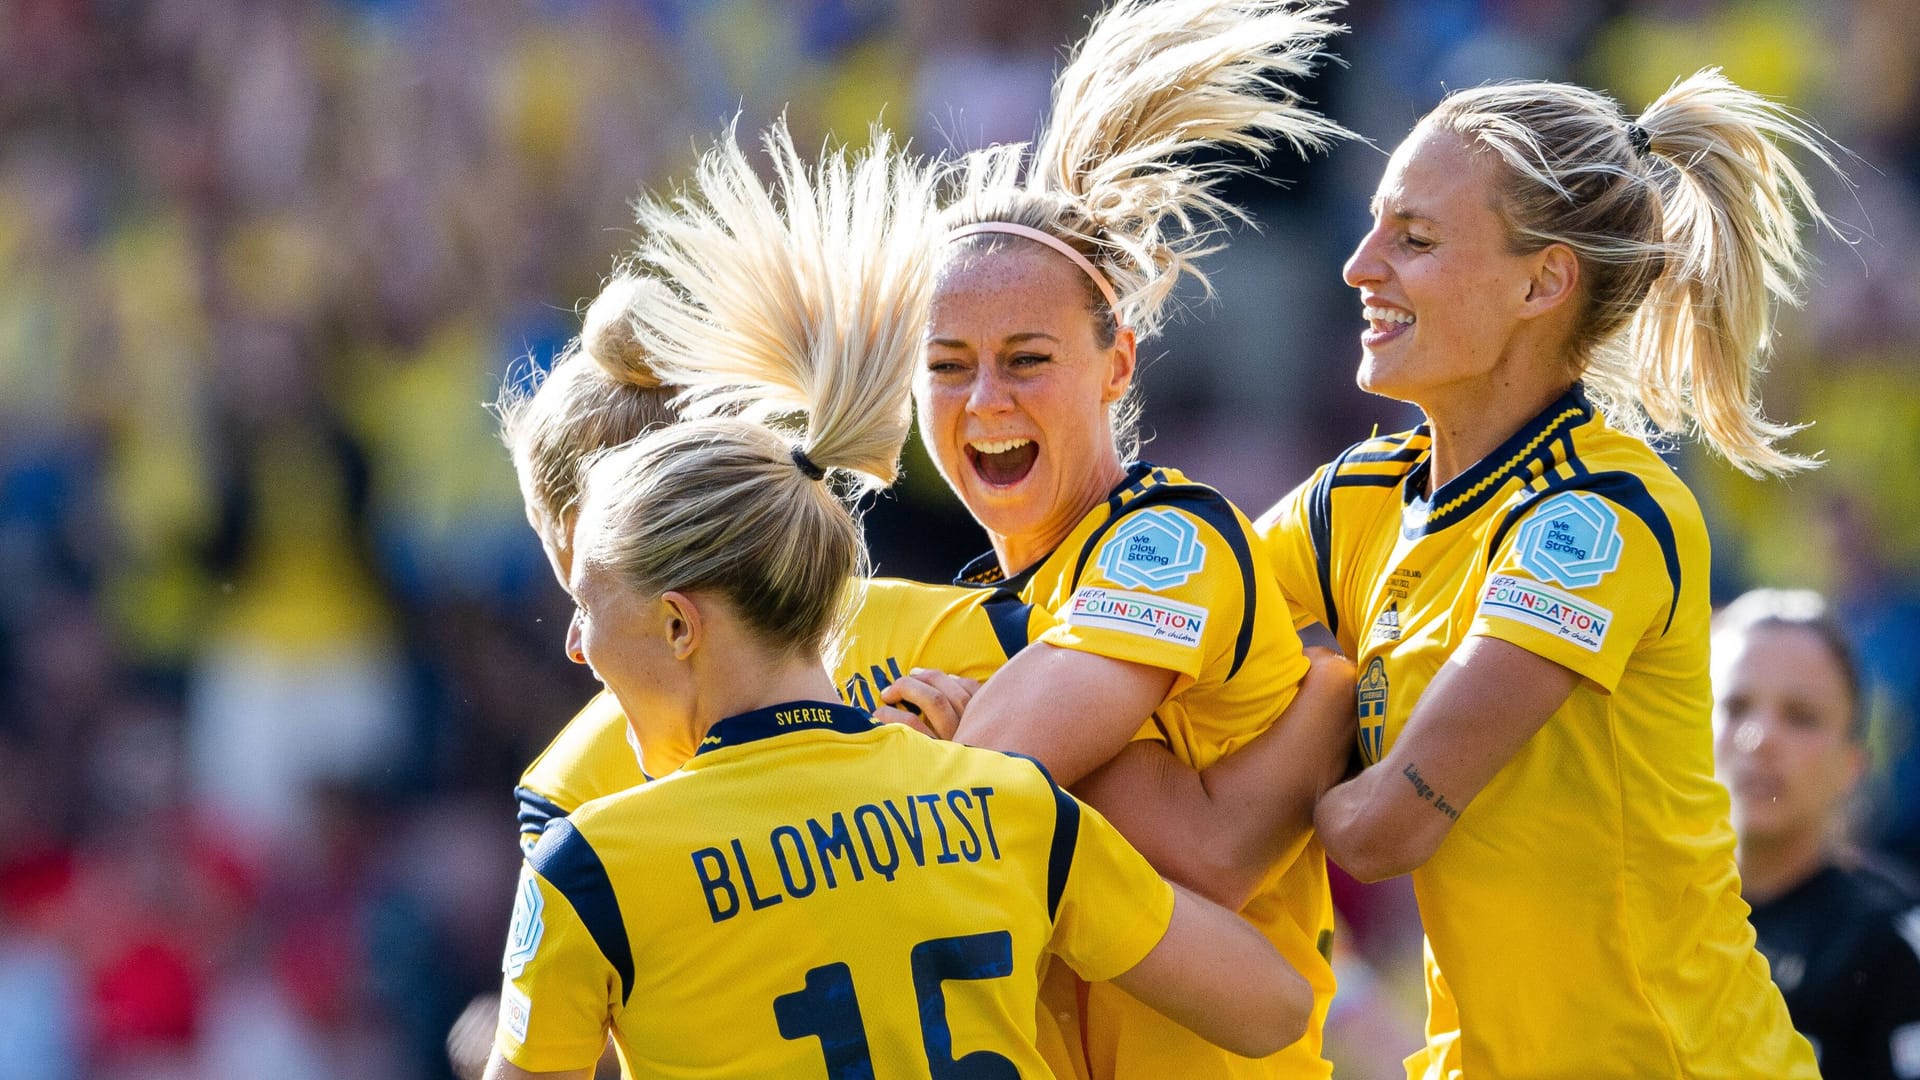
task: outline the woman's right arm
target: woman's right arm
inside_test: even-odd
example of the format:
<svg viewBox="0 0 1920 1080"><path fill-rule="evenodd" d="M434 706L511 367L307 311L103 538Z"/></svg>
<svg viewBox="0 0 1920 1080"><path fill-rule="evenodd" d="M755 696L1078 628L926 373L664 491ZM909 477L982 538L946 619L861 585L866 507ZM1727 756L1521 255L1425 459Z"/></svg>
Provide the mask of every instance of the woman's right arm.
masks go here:
<svg viewBox="0 0 1920 1080"><path fill-rule="evenodd" d="M1269 870L1304 843L1317 799L1343 776L1353 742L1353 665L1344 658L1319 649L1294 700L1266 732L1201 773L1175 757L1163 743L1133 739L1141 709L1157 708L1170 672L1038 644L1025 651L983 687L940 672L918 671L888 687L883 697L895 705L912 702L919 716L896 710L885 717L943 737L953 737L964 715L967 724L960 741L1022 753L1041 762L1054 778L1101 811L1166 877L1235 911L1250 899ZM1036 649L1045 659L1025 675L1056 679L1045 694L1022 694L1010 672ZM1004 713L994 702L1001 696L1009 701ZM1025 711L1046 712L1050 723Z"/></svg>
<svg viewBox="0 0 1920 1080"><path fill-rule="evenodd" d="M1170 927L1157 945L1135 966L1110 980L1124 991L1220 1047L1247 1057L1265 1057L1296 1041L1305 1033L1314 998L1310 986L1256 929L1233 912L1177 887Z"/></svg>
<svg viewBox="0 0 1920 1080"><path fill-rule="evenodd" d="M1076 793L1101 810L1166 876L1235 911L1251 898L1270 869L1290 859L1310 835L1315 803L1346 774L1354 741L1354 665L1328 650L1309 650L1313 663L1294 700L1268 730L1205 770L1196 772L1161 743L1138 739L1076 786Z"/></svg>

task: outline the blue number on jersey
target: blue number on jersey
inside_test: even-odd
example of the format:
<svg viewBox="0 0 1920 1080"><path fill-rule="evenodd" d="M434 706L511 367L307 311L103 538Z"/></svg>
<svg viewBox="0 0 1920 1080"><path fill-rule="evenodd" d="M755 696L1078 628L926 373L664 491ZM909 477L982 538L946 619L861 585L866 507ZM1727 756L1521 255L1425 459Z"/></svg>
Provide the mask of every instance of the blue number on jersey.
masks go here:
<svg viewBox="0 0 1920 1080"><path fill-rule="evenodd" d="M988 1050L976 1050L954 1061L943 986L945 981L1000 978L1013 974L1011 933L1002 931L933 939L912 947L911 961L923 1039L933 1080L1018 1080L1018 1070L1008 1058ZM782 995L773 1002L780 1035L789 1041L818 1036L826 1061L828 1080L874 1080L873 1065L850 969L843 961L809 969L803 989Z"/></svg>

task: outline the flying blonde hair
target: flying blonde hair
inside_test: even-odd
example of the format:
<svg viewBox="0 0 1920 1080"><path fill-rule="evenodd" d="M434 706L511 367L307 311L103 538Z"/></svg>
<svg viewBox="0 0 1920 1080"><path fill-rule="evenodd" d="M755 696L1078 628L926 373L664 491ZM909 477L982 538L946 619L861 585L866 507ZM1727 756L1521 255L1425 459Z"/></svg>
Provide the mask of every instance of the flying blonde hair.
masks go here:
<svg viewBox="0 0 1920 1080"><path fill-rule="evenodd" d="M581 335L569 344L546 375L504 384L495 405L503 439L511 454L529 517L544 540L557 550L568 550L572 523L580 495L582 463L592 454L634 439L649 429L675 421L671 400L677 389L660 382L634 332L633 314L669 295L661 283L624 272L615 275L585 311Z"/></svg>
<svg viewBox="0 0 1920 1080"><path fill-rule="evenodd" d="M671 286L666 296L633 309L632 327L655 375L681 388L682 422L598 457L589 465L582 522L594 521L593 537L580 539L581 557L602 561L642 594L701 589L720 591L767 640L803 654L823 652L844 621L848 582L865 569L865 549L846 497L892 482L908 428L910 380L929 312L936 227L928 168L900 154L880 132L861 153L831 153L814 169L806 168L782 122L763 138L774 168L770 186L762 183L731 132L700 162L690 191L670 202L644 201L635 266Z"/></svg>
<svg viewBox="0 0 1920 1080"><path fill-rule="evenodd" d="M1587 308L1572 342L1571 370L1618 426L1641 435L1682 434L1698 437L1749 475L1783 474L1816 466L1817 460L1780 450L1775 444L1801 427L1771 422L1763 415L1756 384L1770 346L1775 302L1792 302L1807 269L1801 217L1832 229L1789 148L1834 170L1830 139L1785 108L1743 89L1711 67L1679 81L1632 121L1613 99L1590 90L1558 83L1499 84L1452 93L1421 122L1464 137L1497 154L1507 168L1499 206L1515 252L1533 252L1559 242L1573 249L1580 262Z"/></svg>
<svg viewBox="0 0 1920 1080"><path fill-rule="evenodd" d="M950 231L987 222L1011 223L1048 234L1085 256L1118 298L1117 310L1094 279L1087 282L1086 297L1100 347L1111 346L1120 327L1131 327L1141 341L1159 332L1180 277L1190 275L1207 287L1198 259L1219 248L1223 225L1245 216L1216 190L1241 167L1206 151L1224 147L1262 158L1282 142L1303 153L1351 134L1311 109L1283 80L1307 76L1325 55L1324 42L1342 29L1324 18L1340 5L1322 0L1122 0L1098 16L1055 83L1052 113L1035 144L1001 144L965 154L950 170L944 185L945 223ZM1009 242L1007 234L984 231L950 244L953 267L990 255ZM1132 392L1115 404L1109 420L1122 454L1134 453L1139 401Z"/></svg>
<svg viewBox="0 0 1920 1080"><path fill-rule="evenodd" d="M1211 157L1194 161L1195 152L1216 148L1243 150L1261 159L1281 141L1303 153L1349 135L1340 125L1310 110L1282 80L1307 76L1323 56L1326 39L1342 29L1325 19L1338 4L1297 0L1121 0L1098 17L1056 81L1051 116L1035 144L1002 144L965 155L954 170L945 213L948 228L1002 220L1039 229L1071 244L1107 275L1121 301L1111 318L1148 338L1162 326L1165 305L1182 274L1205 280L1194 260L1215 248L1216 228L1243 213L1218 195L1218 184L1243 167Z"/></svg>

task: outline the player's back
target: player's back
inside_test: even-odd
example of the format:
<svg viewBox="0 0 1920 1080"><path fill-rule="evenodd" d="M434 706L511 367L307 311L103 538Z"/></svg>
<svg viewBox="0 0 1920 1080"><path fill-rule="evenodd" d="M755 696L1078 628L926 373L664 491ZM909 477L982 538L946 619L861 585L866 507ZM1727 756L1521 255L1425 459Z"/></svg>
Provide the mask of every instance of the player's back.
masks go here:
<svg viewBox="0 0 1920 1080"><path fill-rule="evenodd" d="M842 1076L828 1067L871 1060L875 1078L940 1076L968 1053L998 1055L1023 1076L1050 1076L1036 1048L1034 1004L1046 954L1057 949L1092 978L1107 978L1137 962L1165 931L1171 892L1103 821L1061 793L1030 760L933 741L840 706L754 712L720 722L696 759L670 777L587 804L545 836L530 860L552 946L535 950L509 984L506 1014L524 1007L523 1068L568 1067L599 1029L588 1020L609 1014L631 1075Z"/></svg>

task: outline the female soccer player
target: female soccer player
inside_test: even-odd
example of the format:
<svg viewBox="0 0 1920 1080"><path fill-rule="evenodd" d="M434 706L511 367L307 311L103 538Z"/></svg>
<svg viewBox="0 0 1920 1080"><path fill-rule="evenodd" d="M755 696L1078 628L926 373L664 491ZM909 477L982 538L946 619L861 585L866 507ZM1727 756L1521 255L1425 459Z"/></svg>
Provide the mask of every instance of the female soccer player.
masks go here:
<svg viewBox="0 0 1920 1080"><path fill-rule="evenodd" d="M1716 764L1730 791L1743 896L1753 905L1750 919L1797 1028L1813 1043L1824 1075L1892 1080L1920 1076L1920 898L1902 876L1861 857L1846 841L1848 802L1866 766L1866 709L1852 647L1822 598L1813 592L1760 589L1740 597L1715 616L1712 640Z"/></svg>
<svg viewBox="0 0 1920 1080"><path fill-rule="evenodd" d="M561 357L544 380L509 385L498 402L503 438L511 452L529 518L563 588L570 574L582 465L587 459L676 419L670 400L678 388L663 385L635 334L635 322L667 297L665 282L628 271L614 276L587 310L578 344ZM1043 611L1010 616L976 590L881 578L860 583L858 605L838 654L835 680L846 702L872 710L882 689L915 666L928 665L982 680L1049 623ZM528 768L516 789L522 847L530 850L548 824L591 799L635 786L644 780L619 703L604 691L588 703ZM664 773L678 763L664 762L658 766Z"/></svg>
<svg viewBox="0 0 1920 1080"><path fill-rule="evenodd" d="M1330 858L1366 881L1412 872L1428 946L1428 1046L1407 1060L1410 1077L1813 1077L1815 1063L1768 978L1740 899L1725 790L1713 780L1708 669L1708 536L1695 500L1640 434L1689 430L1748 472L1786 472L1809 464L1774 445L1789 430L1762 419L1751 381L1768 337L1771 299L1786 294L1803 269L1795 207L1824 221L1782 143L1829 162L1820 138L1783 111L1708 70L1681 81L1633 121L1604 95L1562 84L1506 84L1453 93L1393 153L1373 202L1374 224L1344 268L1367 318L1358 382L1367 391L1419 405L1427 421L1414 431L1360 443L1320 470L1263 519L1281 584L1295 605L1325 623L1359 665L1360 749L1369 766L1320 800L1313 821Z"/></svg>
<svg viewBox="0 0 1920 1080"><path fill-rule="evenodd" d="M627 1075L876 1076L897 1068L943 1075L1042 1075L1033 1017L1043 957L1055 953L1092 978L1109 978L1238 1052L1265 1053L1304 1029L1310 991L1252 929L1223 909L1170 889L1100 816L1061 792L1032 761L928 740L837 702L823 657L865 553L843 494L892 480L907 424L907 382L930 292L929 184L881 143L853 162L835 157L810 176L780 129L769 139L777 182L768 192L730 140L702 162L695 198L641 212L652 259L670 272L680 295L651 306L637 327L669 381L695 389L694 409L739 413L678 422L598 459L588 470L567 583L580 609L569 638L629 717L644 762L686 761L669 776L590 803L544 832L520 882L492 1076L587 1076L610 1027ZM805 428L773 425L802 412Z"/></svg>
<svg viewBox="0 0 1920 1080"><path fill-rule="evenodd" d="M1106 986L1086 992L1083 1035L1094 1077L1326 1076L1319 1031L1331 993L1331 914L1322 855L1306 834L1313 798L1338 775L1351 727L1351 698L1321 712L1319 724L1293 715L1254 751L1229 760L1257 775L1258 817L1293 822L1251 850L1217 844L1202 770L1275 725L1309 666L1248 520L1217 493L1170 469L1128 462L1134 448L1129 398L1138 340L1157 331L1172 287L1210 240L1209 226L1234 212L1212 192L1223 167L1191 159L1212 146L1262 153L1282 139L1300 147L1323 144L1341 129L1304 108L1276 79L1306 70L1333 28L1319 18L1325 8L1273 0L1123 1L1099 17L1059 80L1052 116L1036 148L1002 145L968 156L957 171L924 362L914 386L922 437L940 472L989 535L993 548L957 579L1058 620L973 695L934 676L909 677L886 691L886 701L915 700L936 734L1032 755L1103 810L1167 874L1239 905L1316 988L1316 1010L1306 1038L1267 1061L1246 1061L1205 1045ZM1073 988L1050 987L1049 997L1071 1015Z"/></svg>

